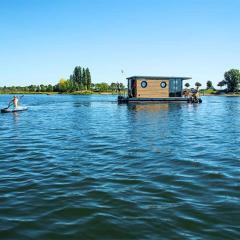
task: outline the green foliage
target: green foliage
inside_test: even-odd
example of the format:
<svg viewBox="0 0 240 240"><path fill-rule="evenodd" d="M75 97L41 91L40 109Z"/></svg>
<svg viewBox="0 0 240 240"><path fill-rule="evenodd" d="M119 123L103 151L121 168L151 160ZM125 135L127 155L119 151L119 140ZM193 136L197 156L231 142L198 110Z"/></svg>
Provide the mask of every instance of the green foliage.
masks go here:
<svg viewBox="0 0 240 240"><path fill-rule="evenodd" d="M97 91L104 92L111 91L111 90L110 86L106 83L102 82L103 83L99 83L95 84L95 90Z"/></svg>
<svg viewBox="0 0 240 240"><path fill-rule="evenodd" d="M224 76L227 86L229 92L237 92L239 90L240 86L240 71L237 69L232 69L230 70L226 72L225 72Z"/></svg>
<svg viewBox="0 0 240 240"><path fill-rule="evenodd" d="M3 86L5 87L0 87L0 92L3 93L35 93L50 92L59 91L57 90L56 90L55 86L50 85L46 85L40 84L42 85L38 85L20 86L15 86L9 87Z"/></svg>
<svg viewBox="0 0 240 240"><path fill-rule="evenodd" d="M86 72L84 68L83 67L82 74L82 88L80 88L86 90L87 86L87 81Z"/></svg>
<svg viewBox="0 0 240 240"><path fill-rule="evenodd" d="M216 92L216 90L212 89L206 89L208 90L203 90L204 94L215 94Z"/></svg>
<svg viewBox="0 0 240 240"><path fill-rule="evenodd" d="M75 90L79 90L82 89L83 84L82 81L82 68L80 66L76 66L74 69L73 74L69 77L71 77L73 81L75 86Z"/></svg>
<svg viewBox="0 0 240 240"><path fill-rule="evenodd" d="M86 68L86 69L79 66L76 66L74 69L72 76L71 74L69 79L71 82L71 91L88 90L92 89L91 88L91 74L89 68Z"/></svg>
<svg viewBox="0 0 240 240"><path fill-rule="evenodd" d="M69 90L70 82L71 81L62 78L62 79L59 80L58 87L59 92L67 92Z"/></svg>
<svg viewBox="0 0 240 240"><path fill-rule="evenodd" d="M89 68L83 68L79 66L76 66L73 71L73 72L69 77L69 79L67 79L61 78L57 84L55 85L47 84L49 85L32 85L23 87L17 86L8 87L4 86L5 87L0 87L0 92L3 93L36 93L53 92L68 93L85 94L89 94L93 92L91 91L104 92L111 92L116 91L117 93L117 89L124 90L125 86L121 83L113 83L109 84L104 82L95 84L92 83L91 74Z"/></svg>
<svg viewBox="0 0 240 240"><path fill-rule="evenodd" d="M207 85L207 89L211 89L213 86L212 81L208 80L206 84Z"/></svg>
<svg viewBox="0 0 240 240"><path fill-rule="evenodd" d="M86 80L87 90L90 90L91 86L91 74L89 70L89 68L87 68L86 71Z"/></svg>
<svg viewBox="0 0 240 240"><path fill-rule="evenodd" d="M200 87L201 85L201 83L197 82L195 84L196 87Z"/></svg>
<svg viewBox="0 0 240 240"><path fill-rule="evenodd" d="M221 87L221 88L227 84L225 80L220 81L217 85L217 86Z"/></svg>
<svg viewBox="0 0 240 240"><path fill-rule="evenodd" d="M124 90L125 88L125 87L121 82L119 85L120 90Z"/></svg>
<svg viewBox="0 0 240 240"><path fill-rule="evenodd" d="M117 91L117 84L112 82L110 85L111 92L112 91Z"/></svg>

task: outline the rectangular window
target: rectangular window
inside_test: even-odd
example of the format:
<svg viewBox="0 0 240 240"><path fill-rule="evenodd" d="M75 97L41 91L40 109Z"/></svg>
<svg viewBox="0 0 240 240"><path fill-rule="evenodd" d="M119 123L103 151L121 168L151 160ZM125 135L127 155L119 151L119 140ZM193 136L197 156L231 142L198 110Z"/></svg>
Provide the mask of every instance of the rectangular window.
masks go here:
<svg viewBox="0 0 240 240"><path fill-rule="evenodd" d="M175 78L177 79L170 79L169 84L170 84L169 89L169 97L181 97L182 95L182 79L181 79Z"/></svg>

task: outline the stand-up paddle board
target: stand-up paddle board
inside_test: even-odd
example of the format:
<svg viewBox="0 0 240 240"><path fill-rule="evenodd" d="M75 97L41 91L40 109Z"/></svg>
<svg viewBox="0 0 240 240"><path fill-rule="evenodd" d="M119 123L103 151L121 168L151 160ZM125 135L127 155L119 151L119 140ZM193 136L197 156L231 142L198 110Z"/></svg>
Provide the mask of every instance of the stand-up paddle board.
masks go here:
<svg viewBox="0 0 240 240"><path fill-rule="evenodd" d="M7 113L16 112L25 111L29 109L26 107L18 107L13 109L7 108L5 108L1 109L1 113Z"/></svg>

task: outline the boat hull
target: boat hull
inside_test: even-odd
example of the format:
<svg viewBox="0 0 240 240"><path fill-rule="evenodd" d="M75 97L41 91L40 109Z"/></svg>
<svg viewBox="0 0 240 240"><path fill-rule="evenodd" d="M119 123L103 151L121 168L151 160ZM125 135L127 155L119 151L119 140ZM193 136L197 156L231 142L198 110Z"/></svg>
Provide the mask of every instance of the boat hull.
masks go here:
<svg viewBox="0 0 240 240"><path fill-rule="evenodd" d="M130 103L139 102L137 103L146 102L188 102L188 98L178 97L159 98L130 98L121 96L119 97L118 98L118 102L121 103Z"/></svg>
<svg viewBox="0 0 240 240"><path fill-rule="evenodd" d="M19 108L11 109L7 108L1 109L1 113L8 113L19 112L28 110L28 108L26 107L17 107Z"/></svg>

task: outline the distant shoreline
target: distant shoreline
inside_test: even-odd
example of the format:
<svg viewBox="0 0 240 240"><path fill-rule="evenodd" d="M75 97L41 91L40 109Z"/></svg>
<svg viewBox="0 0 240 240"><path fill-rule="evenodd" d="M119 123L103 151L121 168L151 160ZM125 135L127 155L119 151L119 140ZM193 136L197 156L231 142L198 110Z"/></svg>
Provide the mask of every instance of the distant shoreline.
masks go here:
<svg viewBox="0 0 240 240"><path fill-rule="evenodd" d="M78 91L74 92L0 92L0 95L33 95L31 94L38 95L91 95L95 94L96 95L118 95L118 93L116 92L102 92L84 91ZM123 92L120 93L123 94Z"/></svg>
<svg viewBox="0 0 240 240"><path fill-rule="evenodd" d="M215 93L208 93L204 94L202 93L199 95L204 96L221 96L225 97L223 96L228 97L240 97L240 93L225 93L221 94Z"/></svg>
<svg viewBox="0 0 240 240"><path fill-rule="evenodd" d="M118 93L116 92L102 92L84 91L78 91L74 92L0 92L0 95L118 95ZM213 93L206 93L200 92L200 96L216 96L235 97L240 97L240 93L217 93L219 92ZM124 91L121 91L120 94L124 94Z"/></svg>

